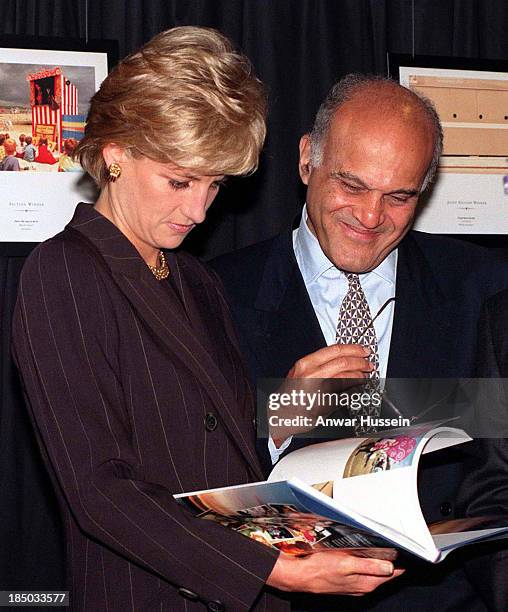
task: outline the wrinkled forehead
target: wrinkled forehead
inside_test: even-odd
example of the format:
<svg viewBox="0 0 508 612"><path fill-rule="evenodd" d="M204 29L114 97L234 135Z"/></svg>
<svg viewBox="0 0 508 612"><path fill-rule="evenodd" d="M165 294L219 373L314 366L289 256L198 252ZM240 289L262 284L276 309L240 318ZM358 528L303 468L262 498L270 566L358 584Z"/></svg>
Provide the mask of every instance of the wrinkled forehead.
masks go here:
<svg viewBox="0 0 508 612"><path fill-rule="evenodd" d="M431 120L419 104L415 104L413 100L404 96L397 96L394 100L388 96L360 98L356 97L342 105L335 113L331 122L329 134L333 139L352 139L367 134L374 138L396 139L405 137L409 139L420 138L425 141L434 139L434 127Z"/></svg>
<svg viewBox="0 0 508 612"><path fill-rule="evenodd" d="M388 189L402 187L419 189L423 181L433 157L434 141L432 126L428 121L413 120L412 115L392 112L380 113L371 108L357 109L353 107L336 113L323 148L323 162L335 171L345 171L355 174L367 183Z"/></svg>
<svg viewBox="0 0 508 612"><path fill-rule="evenodd" d="M434 147L434 127L429 117L417 106L406 101L392 102L388 100L381 100L376 104L369 100L363 101L354 100L346 103L336 111L332 119L325 143L329 145L330 149L336 151L349 144L362 140L380 143L391 144L397 147L421 148L423 155Z"/></svg>

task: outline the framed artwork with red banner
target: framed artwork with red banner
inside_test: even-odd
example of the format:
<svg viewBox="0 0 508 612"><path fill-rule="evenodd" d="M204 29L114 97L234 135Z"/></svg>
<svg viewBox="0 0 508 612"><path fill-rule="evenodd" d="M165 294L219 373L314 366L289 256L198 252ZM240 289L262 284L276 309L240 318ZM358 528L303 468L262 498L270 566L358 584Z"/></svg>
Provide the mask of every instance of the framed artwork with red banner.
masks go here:
<svg viewBox="0 0 508 612"><path fill-rule="evenodd" d="M90 100L117 58L117 43L113 41L93 41L41 38L33 39L13 36L0 38L0 252L4 254L25 254L36 244L61 230L70 218L77 203L90 198L91 185L79 164L73 158L73 151L83 136Z"/></svg>

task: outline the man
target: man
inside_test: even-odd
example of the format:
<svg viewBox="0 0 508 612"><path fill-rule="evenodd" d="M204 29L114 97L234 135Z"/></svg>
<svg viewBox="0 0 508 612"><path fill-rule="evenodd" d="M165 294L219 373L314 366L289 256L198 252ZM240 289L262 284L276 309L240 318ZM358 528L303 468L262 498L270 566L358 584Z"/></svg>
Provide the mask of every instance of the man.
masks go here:
<svg viewBox="0 0 508 612"><path fill-rule="evenodd" d="M461 486L460 495L464 514L470 516L495 515L506 517L508 513L508 337L507 329L508 311L508 291L503 291L489 299L485 304L480 318L476 376L481 379L477 385L477 396L474 404L474 424L480 438L472 445L468 445L468 452L466 476ZM479 555L469 561L466 567L467 574L481 592L491 611L504 612L508 604L508 585L506 568L508 561L508 548L502 541L494 547L489 544L485 550L485 555Z"/></svg>
<svg viewBox="0 0 508 612"><path fill-rule="evenodd" d="M382 377L463 377L472 376L477 319L482 299L508 285L508 267L485 250L447 239L410 232L420 195L434 177L442 147L442 131L433 105L390 80L351 74L335 85L320 108L311 134L301 137L299 173L307 189L307 200L298 229L216 260L214 265L224 281L254 382L257 378L358 378L373 373ZM296 602L295 608L332 610L351 609L415 610L485 609L461 571L449 564L433 570L420 565L360 601L344 598ZM453 503L461 466L458 457L451 451L444 462L442 457L426 465L419 485L426 519L433 521L453 517ZM374 322L375 340L368 350L350 341L337 343L351 325L340 309L352 289L364 296ZM287 443L271 447L272 461ZM412 405L401 407L409 417ZM289 451L295 443L289 439Z"/></svg>

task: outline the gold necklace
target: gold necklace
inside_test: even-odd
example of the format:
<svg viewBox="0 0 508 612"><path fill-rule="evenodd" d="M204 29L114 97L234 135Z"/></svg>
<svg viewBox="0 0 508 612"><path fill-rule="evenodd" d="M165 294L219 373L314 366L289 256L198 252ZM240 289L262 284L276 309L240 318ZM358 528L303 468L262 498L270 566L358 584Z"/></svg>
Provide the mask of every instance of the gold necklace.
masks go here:
<svg viewBox="0 0 508 612"><path fill-rule="evenodd" d="M169 268L167 264L165 256L163 251L159 251L158 258L160 262L160 266L154 266L147 264L149 268L155 277L159 281L166 279L169 275Z"/></svg>

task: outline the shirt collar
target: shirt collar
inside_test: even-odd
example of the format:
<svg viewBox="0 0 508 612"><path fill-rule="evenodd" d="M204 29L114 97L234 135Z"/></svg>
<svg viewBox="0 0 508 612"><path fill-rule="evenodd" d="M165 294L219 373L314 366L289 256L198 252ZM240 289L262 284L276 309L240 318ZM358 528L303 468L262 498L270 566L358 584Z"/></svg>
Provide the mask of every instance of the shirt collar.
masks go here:
<svg viewBox="0 0 508 612"><path fill-rule="evenodd" d="M293 234L293 244L296 258L298 262L305 284L309 285L314 282L328 270L335 269L339 275L340 272L323 252L317 239L310 230L307 221L308 219L306 203L303 208L300 224ZM397 258L397 249L394 249L375 269L367 273L359 275L362 278L368 279L371 275L380 277L385 282L395 285Z"/></svg>

